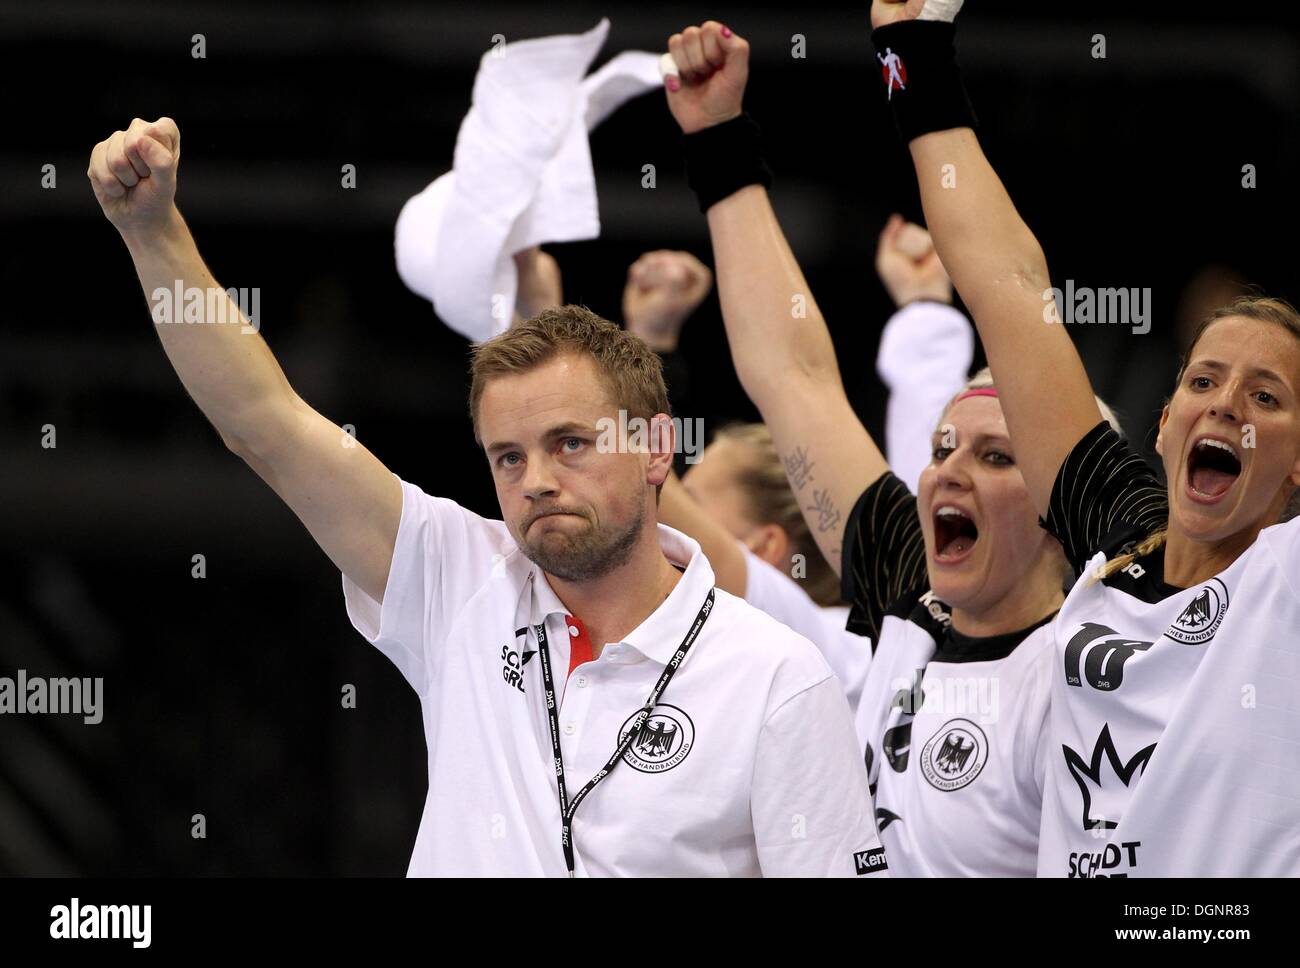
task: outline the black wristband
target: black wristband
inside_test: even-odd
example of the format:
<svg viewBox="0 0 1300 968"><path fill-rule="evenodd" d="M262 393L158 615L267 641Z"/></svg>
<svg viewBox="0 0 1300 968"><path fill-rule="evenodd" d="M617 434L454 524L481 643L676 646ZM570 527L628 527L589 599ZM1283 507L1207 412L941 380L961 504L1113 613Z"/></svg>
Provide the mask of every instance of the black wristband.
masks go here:
<svg viewBox="0 0 1300 968"><path fill-rule="evenodd" d="M966 92L955 60L954 25L947 22L910 20L887 25L873 31L872 39L877 51L877 63L898 130L905 142L930 132L962 127L976 127L976 117Z"/></svg>
<svg viewBox="0 0 1300 968"><path fill-rule="evenodd" d="M761 149L761 133L758 125L746 112L736 118L683 137L688 183L697 195L701 212L706 212L714 204L750 184L760 184L770 189L773 181L772 173L764 161Z"/></svg>

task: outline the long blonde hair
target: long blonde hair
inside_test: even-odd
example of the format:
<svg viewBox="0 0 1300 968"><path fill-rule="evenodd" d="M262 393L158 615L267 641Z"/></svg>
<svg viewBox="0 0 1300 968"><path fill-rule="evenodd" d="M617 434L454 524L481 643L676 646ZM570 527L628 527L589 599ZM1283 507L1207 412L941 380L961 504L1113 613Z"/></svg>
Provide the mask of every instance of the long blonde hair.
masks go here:
<svg viewBox="0 0 1300 968"><path fill-rule="evenodd" d="M1279 325L1300 340L1300 313L1284 299L1257 295L1244 295L1213 311L1198 327L1180 363L1176 386L1180 385L1197 342L1213 323L1225 318L1238 316ZM1152 553L1163 546L1167 538L1168 524L1152 532L1129 552L1109 560L1094 574L1094 580L1100 580L1124 569L1138 558ZM1300 488L1296 488L1290 496L1279 521L1286 521L1300 514Z"/></svg>

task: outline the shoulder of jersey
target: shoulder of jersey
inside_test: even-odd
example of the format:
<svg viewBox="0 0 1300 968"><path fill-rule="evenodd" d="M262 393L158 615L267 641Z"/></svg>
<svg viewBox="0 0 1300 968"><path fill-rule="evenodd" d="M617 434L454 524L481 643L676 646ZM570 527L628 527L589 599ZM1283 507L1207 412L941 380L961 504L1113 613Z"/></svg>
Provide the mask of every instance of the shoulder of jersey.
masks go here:
<svg viewBox="0 0 1300 968"><path fill-rule="evenodd" d="M471 535L481 535L491 544L492 550L504 558L520 550L506 523L498 518L488 518L451 499L427 493L417 485L399 478L403 489L403 516L417 526L436 518L443 529L454 527L451 522L458 522Z"/></svg>
<svg viewBox="0 0 1300 968"><path fill-rule="evenodd" d="M1149 604L1159 603L1167 596L1161 585L1162 571L1158 572L1149 566L1154 556L1164 557L1162 551L1158 550L1152 555L1134 562L1124 569L1113 573L1100 580L1101 584L1125 593ZM1130 553L1146 536L1146 531L1132 524L1122 523L1103 539L1097 553L1087 564L1079 581L1094 582L1093 574L1108 560Z"/></svg>
<svg viewBox="0 0 1300 968"><path fill-rule="evenodd" d="M941 601L929 589L918 589L904 596L892 604L884 613L884 618L894 618L917 627L932 639L936 647L941 644L951 623L951 611L947 604Z"/></svg>
<svg viewBox="0 0 1300 968"><path fill-rule="evenodd" d="M802 635L746 601L719 588L715 594L715 617L725 619L725 634L717 640L722 647L733 650L736 659L746 665L774 667L786 663L792 663L809 674L823 678L833 673L816 645Z"/></svg>

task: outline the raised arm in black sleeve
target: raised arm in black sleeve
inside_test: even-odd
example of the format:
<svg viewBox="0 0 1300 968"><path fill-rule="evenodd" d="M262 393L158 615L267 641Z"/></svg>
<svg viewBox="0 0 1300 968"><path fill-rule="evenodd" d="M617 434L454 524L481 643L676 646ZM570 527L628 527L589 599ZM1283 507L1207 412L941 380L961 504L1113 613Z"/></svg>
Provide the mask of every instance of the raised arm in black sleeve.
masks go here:
<svg viewBox="0 0 1300 968"><path fill-rule="evenodd" d="M924 541L918 516L916 499L904 482L891 472L886 472L863 491L850 514L844 534L841 575L843 599L851 605L847 627L850 632L871 637L874 648L878 642L882 620L887 610L904 596L928 587Z"/></svg>
<svg viewBox="0 0 1300 968"><path fill-rule="evenodd" d="M1081 574L1089 558L1110 544L1109 538L1121 527L1131 536L1144 536L1168 523L1168 504L1166 491L1154 472L1125 439L1103 420L1080 440L1063 462L1054 484L1047 517L1039 522L1060 541L1076 574Z"/></svg>

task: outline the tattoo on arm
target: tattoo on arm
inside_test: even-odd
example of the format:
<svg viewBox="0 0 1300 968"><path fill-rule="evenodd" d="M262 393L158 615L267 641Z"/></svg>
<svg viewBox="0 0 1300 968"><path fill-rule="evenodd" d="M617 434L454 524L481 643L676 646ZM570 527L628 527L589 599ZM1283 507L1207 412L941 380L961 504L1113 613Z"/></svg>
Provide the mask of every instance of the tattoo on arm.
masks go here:
<svg viewBox="0 0 1300 968"><path fill-rule="evenodd" d="M829 490L819 489L813 492L813 504L809 510L817 513L817 531L824 533L841 527L842 516L839 510L835 507Z"/></svg>
<svg viewBox="0 0 1300 968"><path fill-rule="evenodd" d="M800 447L795 449L793 453L783 457L783 463L788 478L796 491L802 491L807 484L815 479L812 474L814 463L808 460L806 450Z"/></svg>
<svg viewBox="0 0 1300 968"><path fill-rule="evenodd" d="M830 489L814 489L811 498L812 503L804 507L810 527L814 526L819 534L831 533L838 539L843 528L841 511L836 507ZM795 447L791 453L780 455L788 479L798 499L806 500L806 490L816 479L813 473L815 462L810 460L806 447ZM837 539L830 549L829 554L837 569L841 551L841 542Z"/></svg>

